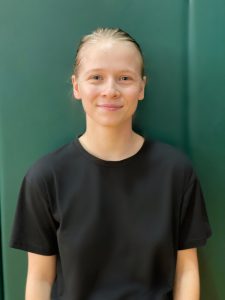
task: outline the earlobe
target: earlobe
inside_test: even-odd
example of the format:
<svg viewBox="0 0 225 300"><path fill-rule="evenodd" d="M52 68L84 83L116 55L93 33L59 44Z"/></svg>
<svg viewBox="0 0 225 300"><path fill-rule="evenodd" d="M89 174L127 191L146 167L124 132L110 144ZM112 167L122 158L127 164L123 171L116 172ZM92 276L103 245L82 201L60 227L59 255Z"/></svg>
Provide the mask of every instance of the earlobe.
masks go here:
<svg viewBox="0 0 225 300"><path fill-rule="evenodd" d="M138 100L143 100L144 98L144 88L143 88L139 95Z"/></svg>
<svg viewBox="0 0 225 300"><path fill-rule="evenodd" d="M74 87L73 92L73 94L75 99L80 100L81 99L79 95L79 93Z"/></svg>
<svg viewBox="0 0 225 300"><path fill-rule="evenodd" d="M142 92L142 95L141 93L138 99L139 101L140 99L140 101L144 99L144 92Z"/></svg>
<svg viewBox="0 0 225 300"><path fill-rule="evenodd" d="M139 96L138 100L143 100L144 99L144 95L146 82L146 76L144 76L142 80L142 84Z"/></svg>
<svg viewBox="0 0 225 300"><path fill-rule="evenodd" d="M72 75L71 79L73 87L73 94L75 99L79 100L81 99L80 95L79 90L78 82L75 76L76 75Z"/></svg>

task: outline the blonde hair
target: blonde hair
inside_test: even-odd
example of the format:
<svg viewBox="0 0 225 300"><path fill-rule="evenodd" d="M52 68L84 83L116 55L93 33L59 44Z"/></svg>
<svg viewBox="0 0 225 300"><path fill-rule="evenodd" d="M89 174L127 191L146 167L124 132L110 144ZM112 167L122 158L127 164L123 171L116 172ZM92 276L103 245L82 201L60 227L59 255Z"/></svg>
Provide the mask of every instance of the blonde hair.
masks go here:
<svg viewBox="0 0 225 300"><path fill-rule="evenodd" d="M81 51L83 48L87 43L91 44L95 43L104 39L110 39L118 41L124 41L133 43L133 44L139 52L139 53L141 57L141 75L143 78L145 74L144 67L144 59L142 51L140 46L134 38L132 37L126 32L119 28L98 28L95 30L90 34L83 36L83 37L80 41L77 49L75 57L75 61L73 71L76 76L78 75L78 71L80 64L80 55Z"/></svg>

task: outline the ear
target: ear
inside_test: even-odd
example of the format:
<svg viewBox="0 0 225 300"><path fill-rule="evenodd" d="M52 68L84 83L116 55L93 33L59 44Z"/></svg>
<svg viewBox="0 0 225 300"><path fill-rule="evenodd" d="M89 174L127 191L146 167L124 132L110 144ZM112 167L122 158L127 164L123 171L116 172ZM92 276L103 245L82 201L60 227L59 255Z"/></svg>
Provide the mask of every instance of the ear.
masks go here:
<svg viewBox="0 0 225 300"><path fill-rule="evenodd" d="M78 81L75 75L72 75L71 78L72 83L73 87L73 94L76 99L79 100L81 99L79 89Z"/></svg>
<svg viewBox="0 0 225 300"><path fill-rule="evenodd" d="M143 76L141 84L141 87L139 95L138 100L143 100L144 98L144 93L147 79L146 76Z"/></svg>

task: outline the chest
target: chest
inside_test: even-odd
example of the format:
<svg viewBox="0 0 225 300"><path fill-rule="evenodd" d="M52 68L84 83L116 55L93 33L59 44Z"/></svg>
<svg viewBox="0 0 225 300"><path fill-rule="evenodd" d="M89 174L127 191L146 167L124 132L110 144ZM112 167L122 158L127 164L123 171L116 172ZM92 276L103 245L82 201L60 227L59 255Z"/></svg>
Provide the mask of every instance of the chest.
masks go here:
<svg viewBox="0 0 225 300"><path fill-rule="evenodd" d="M138 174L134 172L128 173L118 172L101 169L102 170L84 170L75 178L73 183L64 179L63 183L58 184L57 213L60 225L58 231L58 236L64 243L69 244L71 248L77 249L84 247L87 243L89 247L96 247L96 244L104 242L105 244L116 245L126 248L151 249L155 247L161 247L172 243L176 234L178 210L178 195L171 178L159 176L150 172L147 174L143 171Z"/></svg>

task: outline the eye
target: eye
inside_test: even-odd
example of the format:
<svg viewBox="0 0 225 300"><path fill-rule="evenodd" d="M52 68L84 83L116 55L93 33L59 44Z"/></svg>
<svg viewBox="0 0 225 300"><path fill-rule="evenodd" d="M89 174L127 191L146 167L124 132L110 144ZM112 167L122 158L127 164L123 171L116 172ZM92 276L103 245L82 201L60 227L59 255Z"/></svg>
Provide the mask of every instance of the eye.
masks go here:
<svg viewBox="0 0 225 300"><path fill-rule="evenodd" d="M127 81L131 79L129 76L122 76L121 75L120 80L125 81Z"/></svg>
<svg viewBox="0 0 225 300"><path fill-rule="evenodd" d="M101 75L92 75L90 78L90 79L98 81L98 80L102 80L103 79Z"/></svg>

